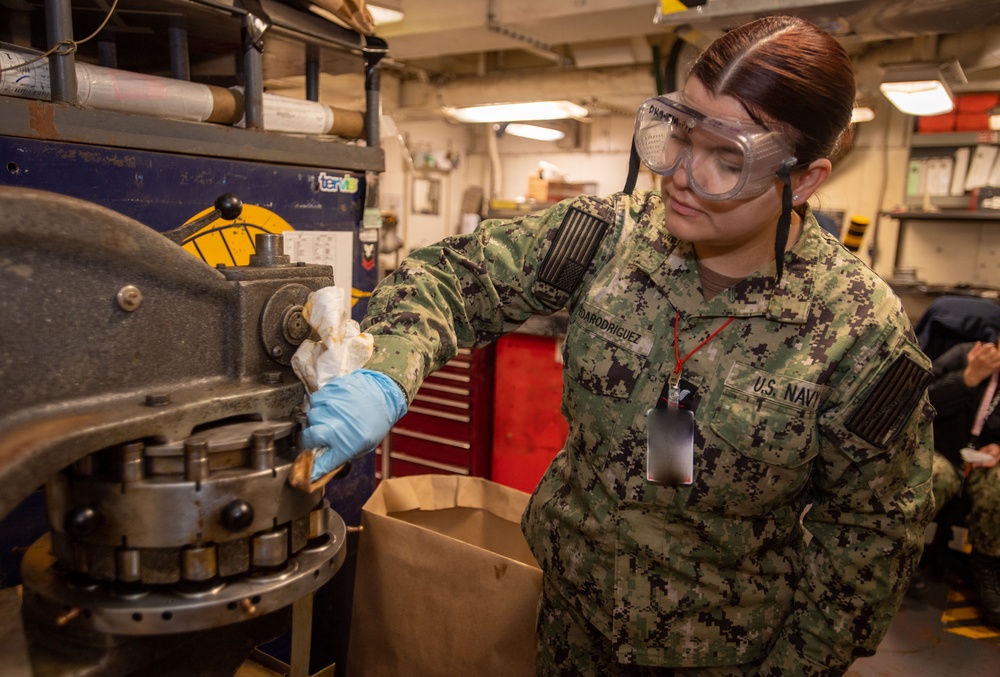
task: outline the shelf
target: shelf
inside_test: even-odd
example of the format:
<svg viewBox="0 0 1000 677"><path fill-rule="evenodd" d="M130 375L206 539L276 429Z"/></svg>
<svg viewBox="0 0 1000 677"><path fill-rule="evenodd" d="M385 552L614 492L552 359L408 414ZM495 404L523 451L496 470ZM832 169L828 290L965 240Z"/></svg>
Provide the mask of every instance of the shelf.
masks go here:
<svg viewBox="0 0 1000 677"><path fill-rule="evenodd" d="M339 139L251 130L208 123L152 118L144 116L82 108L42 101L0 96L0 135L172 153L272 162L283 164L331 167L354 171L381 171L384 165L384 153L382 148L343 143Z"/></svg>
<svg viewBox="0 0 1000 677"><path fill-rule="evenodd" d="M899 212L885 211L879 212L880 216L884 216L899 220L949 221L988 222L995 221L1000 222L1000 211L959 211L926 212Z"/></svg>
<svg viewBox="0 0 1000 677"><path fill-rule="evenodd" d="M80 44L75 57L90 63L98 63L102 43L113 45L117 68L156 75L170 75L172 66L168 37L172 29L181 28L189 48L187 58L195 75L210 80L231 74L234 61L224 58L242 53L241 18L248 13L238 0L129 0L119 4L107 29L96 39ZM264 71L268 79L304 74L306 45L320 49L319 58L324 73L361 72L364 50L371 47L369 38L315 15L275 0L260 0L260 6L272 23L265 36ZM35 49L45 48L44 15L40 3L0 3L0 25L7 23L11 26L27 25ZM105 2L72 2L72 23L75 36L81 38L91 34L105 17Z"/></svg>
<svg viewBox="0 0 1000 677"><path fill-rule="evenodd" d="M970 203L970 194L965 194L961 196L941 195L930 196L930 205L946 213L960 212L969 212L968 207ZM918 196L908 195L903 206L915 212L922 213L922 209L924 205L924 196Z"/></svg>
<svg viewBox="0 0 1000 677"><path fill-rule="evenodd" d="M1000 144L1000 131L979 131L977 132L950 132L913 134L910 144L912 148L955 147L966 146L973 146L979 144Z"/></svg>
<svg viewBox="0 0 1000 677"><path fill-rule="evenodd" d="M84 40L74 52L48 57L48 93L40 87L26 92L4 89L5 94L40 98L58 104L149 115L152 128L176 110L183 119L213 120L216 127L233 126L286 133L292 139L301 127L317 139L337 135L342 142L363 139L372 147L378 146L378 62L389 51L381 37L363 35L275 0L261 0L252 4L254 15L238 0L128 0L108 15L106 10L64 0L52 0L43 7L22 3L0 8L0 25L9 24L16 29L3 37L12 49L38 53L54 41L93 36L99 22L111 20L94 40ZM101 98L91 97L94 86L86 87L87 97L79 97L79 68L84 67L84 81L88 83L87 65L129 75L124 79L144 83L142 76L153 76L138 97L131 90L121 96L101 93ZM309 104L300 104L295 97L287 97L288 104L275 103L282 97L265 99L265 81L280 82L301 77ZM265 126L263 109L267 106L313 106L301 117L309 122ZM343 105L319 101L320 75L347 75ZM177 81L179 91L194 93L178 96L174 107L159 103L174 96L167 83ZM253 146L252 136L225 135L227 143L237 139ZM208 115L204 110L204 97L212 97ZM196 115L187 109L187 95L191 97ZM116 74L110 84L101 82L105 90L117 85ZM343 124L333 125L334 113ZM142 101L140 106L118 103ZM282 116L272 113L270 119L278 121ZM34 130L40 127L37 120L31 121ZM103 127L113 129L113 119ZM57 109L40 106L48 113ZM237 96L227 91L239 88Z"/></svg>

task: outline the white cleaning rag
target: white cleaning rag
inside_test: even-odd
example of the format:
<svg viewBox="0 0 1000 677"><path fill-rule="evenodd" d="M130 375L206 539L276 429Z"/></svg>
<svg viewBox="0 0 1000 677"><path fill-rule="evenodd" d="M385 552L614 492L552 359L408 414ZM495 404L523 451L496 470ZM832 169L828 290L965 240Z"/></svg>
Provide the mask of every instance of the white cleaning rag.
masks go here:
<svg viewBox="0 0 1000 677"><path fill-rule="evenodd" d="M361 367L368 362L373 353L373 336L361 331L359 323L350 318L349 289L329 285L310 294L303 308L303 317L313 329L319 340L308 339L302 342L292 358L291 364L295 373L304 384L307 390L306 404L308 408L308 395L318 390L331 380Z"/></svg>

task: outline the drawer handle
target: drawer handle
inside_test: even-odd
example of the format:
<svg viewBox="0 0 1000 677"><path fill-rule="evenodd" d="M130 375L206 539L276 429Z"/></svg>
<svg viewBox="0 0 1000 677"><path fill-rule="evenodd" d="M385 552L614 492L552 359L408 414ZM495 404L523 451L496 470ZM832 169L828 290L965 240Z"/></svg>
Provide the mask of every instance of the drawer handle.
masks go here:
<svg viewBox="0 0 1000 677"><path fill-rule="evenodd" d="M471 444L468 442L453 440L446 438L407 430L398 428L392 428L391 433L395 435L401 435L406 437L410 437L422 440L441 444L467 450L471 448Z"/></svg>
<svg viewBox="0 0 1000 677"><path fill-rule="evenodd" d="M431 383L426 381L421 385L421 389L425 389L465 396L469 396L471 392L467 389L457 388Z"/></svg>
<svg viewBox="0 0 1000 677"><path fill-rule="evenodd" d="M407 411L407 413L417 413L439 418L461 422L468 423L472 420L470 417L466 415L454 414L421 407L410 406Z"/></svg>
<svg viewBox="0 0 1000 677"><path fill-rule="evenodd" d="M439 378L466 383L471 382L471 377L465 375L455 374L439 371L437 371L430 375L429 378Z"/></svg>
<svg viewBox="0 0 1000 677"><path fill-rule="evenodd" d="M470 403L466 402L445 399L424 394L418 391L417 395L414 397L414 401L424 402L437 404L454 408L466 409L466 410L470 409Z"/></svg>
<svg viewBox="0 0 1000 677"><path fill-rule="evenodd" d="M471 471L467 468L437 462L408 455L404 453L392 452L390 455L393 460L400 460L457 474L464 475L469 475Z"/></svg>

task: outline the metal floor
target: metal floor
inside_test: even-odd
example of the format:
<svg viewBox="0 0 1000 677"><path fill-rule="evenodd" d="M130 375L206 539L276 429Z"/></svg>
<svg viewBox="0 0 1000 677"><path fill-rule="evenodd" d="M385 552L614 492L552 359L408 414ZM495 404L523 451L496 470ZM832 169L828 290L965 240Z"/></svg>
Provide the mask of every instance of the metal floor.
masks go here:
<svg viewBox="0 0 1000 677"><path fill-rule="evenodd" d="M875 656L858 660L846 674L850 677L1000 677L1000 629L984 626L979 620L974 595L963 584L953 585L928 577L928 587L920 597L907 596Z"/></svg>

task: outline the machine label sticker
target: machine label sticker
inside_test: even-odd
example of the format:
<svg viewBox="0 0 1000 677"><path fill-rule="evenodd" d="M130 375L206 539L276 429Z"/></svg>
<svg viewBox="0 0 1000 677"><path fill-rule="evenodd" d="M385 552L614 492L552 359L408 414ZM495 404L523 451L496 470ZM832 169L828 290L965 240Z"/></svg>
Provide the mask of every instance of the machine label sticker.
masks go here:
<svg viewBox="0 0 1000 677"><path fill-rule="evenodd" d="M375 243L362 243L362 258L361 263L363 270L370 271L374 268L375 262Z"/></svg>
<svg viewBox="0 0 1000 677"><path fill-rule="evenodd" d="M343 177L331 175L321 171L318 178L319 188L320 192L349 193L357 193L360 185L359 179L348 175Z"/></svg>

